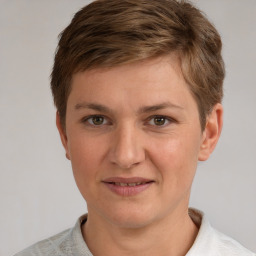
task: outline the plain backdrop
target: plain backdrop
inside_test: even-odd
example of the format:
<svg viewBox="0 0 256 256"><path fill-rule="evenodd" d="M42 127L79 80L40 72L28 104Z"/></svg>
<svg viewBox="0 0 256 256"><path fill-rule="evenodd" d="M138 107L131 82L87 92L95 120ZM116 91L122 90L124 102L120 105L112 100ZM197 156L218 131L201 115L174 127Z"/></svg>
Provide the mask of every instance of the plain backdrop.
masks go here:
<svg viewBox="0 0 256 256"><path fill-rule="evenodd" d="M55 111L52 101L49 85L49 79L58 35L70 21L75 12L90 1L79 0L0 0L0 158L0 256L11 255L39 240L48 237L74 225L78 217L86 211L86 204L77 189L73 179L70 163L65 157L55 125ZM200 163L193 187L190 205L203 210L214 227L236 239L251 250L256 251L256 101L256 0L251 0L193 0L216 26L222 36L224 45L223 54L226 65L225 94L223 105L225 109L223 133L215 152L207 162Z"/></svg>

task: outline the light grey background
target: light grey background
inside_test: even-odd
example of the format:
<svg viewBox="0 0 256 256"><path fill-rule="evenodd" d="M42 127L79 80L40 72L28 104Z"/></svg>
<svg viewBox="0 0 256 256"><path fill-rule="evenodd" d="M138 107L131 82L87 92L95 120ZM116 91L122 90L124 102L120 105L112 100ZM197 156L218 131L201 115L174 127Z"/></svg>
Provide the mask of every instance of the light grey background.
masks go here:
<svg viewBox="0 0 256 256"><path fill-rule="evenodd" d="M73 225L78 217L86 211L86 205L80 195L73 179L70 163L66 159L55 126L55 113L49 87L49 78L58 34L69 22L74 13L88 2L80 0L0 0L0 142L0 206L0 256L11 255L37 241L59 232ZM255 165L256 153L256 7L256 0L193 0L208 16L213 21L223 38L227 74L225 82L225 122L222 137L216 150L209 161L200 163L192 192L191 205L205 211L212 224L221 231L235 238L251 250L256 251L256 169Z"/></svg>

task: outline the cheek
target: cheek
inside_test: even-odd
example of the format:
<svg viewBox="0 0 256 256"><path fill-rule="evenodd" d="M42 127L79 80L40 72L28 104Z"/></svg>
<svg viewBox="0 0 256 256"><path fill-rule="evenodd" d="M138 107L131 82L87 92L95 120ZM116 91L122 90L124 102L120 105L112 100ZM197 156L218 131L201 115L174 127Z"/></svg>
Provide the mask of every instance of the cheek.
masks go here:
<svg viewBox="0 0 256 256"><path fill-rule="evenodd" d="M91 188L99 178L97 178L100 170L100 166L104 155L103 151L103 147L98 145L97 140L88 138L84 138L80 136L73 137L69 142L69 147L72 167L74 176L78 187L84 196L89 190L87 188Z"/></svg>
<svg viewBox="0 0 256 256"><path fill-rule="evenodd" d="M159 171L164 180L171 180L177 183L185 183L190 182L194 175L197 165L197 161L199 144L198 143L194 136L185 136L177 136L177 138L167 138L160 142L155 142L155 145L151 147L150 155L152 161Z"/></svg>
<svg viewBox="0 0 256 256"><path fill-rule="evenodd" d="M95 166L100 160L102 156L103 144L102 142L103 141L99 142L95 139L88 136L86 136L82 134L71 135L73 137L69 139L69 151L71 159L72 164L73 164L80 170L85 169L91 169L91 166Z"/></svg>

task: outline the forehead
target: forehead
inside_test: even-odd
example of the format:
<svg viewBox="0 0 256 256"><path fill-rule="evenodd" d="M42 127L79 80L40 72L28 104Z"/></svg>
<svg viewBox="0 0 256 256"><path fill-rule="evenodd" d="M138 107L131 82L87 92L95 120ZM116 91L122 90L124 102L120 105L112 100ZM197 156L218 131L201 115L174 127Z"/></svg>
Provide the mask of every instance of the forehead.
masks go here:
<svg viewBox="0 0 256 256"><path fill-rule="evenodd" d="M188 98L191 102L191 94L181 72L180 63L177 57L173 56L166 56L153 59L149 59L138 62L110 68L98 68L77 73L73 76L71 92L67 103L77 104L84 101L93 101L104 102L109 105L119 102L129 105L130 102L132 105L143 103L146 105L153 104L160 104L164 102L171 101L172 104L185 104L189 103Z"/></svg>

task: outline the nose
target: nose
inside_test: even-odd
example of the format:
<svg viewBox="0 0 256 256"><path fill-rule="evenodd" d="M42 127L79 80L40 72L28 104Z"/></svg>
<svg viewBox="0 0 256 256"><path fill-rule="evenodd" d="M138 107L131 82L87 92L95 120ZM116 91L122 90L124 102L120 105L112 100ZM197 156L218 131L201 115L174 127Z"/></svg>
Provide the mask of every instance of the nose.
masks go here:
<svg viewBox="0 0 256 256"><path fill-rule="evenodd" d="M128 125L117 128L113 135L113 138L111 143L110 156L110 161L114 164L123 169L128 169L133 167L137 165L145 160L145 151L143 147L143 140L142 136L138 130L137 132L136 127L131 125Z"/></svg>

